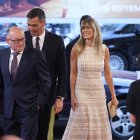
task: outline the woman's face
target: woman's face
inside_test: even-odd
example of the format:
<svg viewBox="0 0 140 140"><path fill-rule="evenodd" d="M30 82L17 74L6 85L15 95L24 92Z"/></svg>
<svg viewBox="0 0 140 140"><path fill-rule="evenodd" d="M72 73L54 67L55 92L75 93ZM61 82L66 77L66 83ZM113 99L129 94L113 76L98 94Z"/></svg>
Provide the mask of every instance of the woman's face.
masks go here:
<svg viewBox="0 0 140 140"><path fill-rule="evenodd" d="M89 24L87 23L83 24L81 24L81 32L84 39L93 39L94 33L93 27Z"/></svg>

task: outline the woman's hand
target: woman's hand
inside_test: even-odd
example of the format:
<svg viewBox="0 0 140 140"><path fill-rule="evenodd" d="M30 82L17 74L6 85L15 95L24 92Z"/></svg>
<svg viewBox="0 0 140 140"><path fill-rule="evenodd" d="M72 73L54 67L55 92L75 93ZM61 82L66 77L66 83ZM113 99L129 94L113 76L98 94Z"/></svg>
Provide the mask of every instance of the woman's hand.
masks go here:
<svg viewBox="0 0 140 140"><path fill-rule="evenodd" d="M119 103L115 95L113 98L112 96L111 104L116 106L117 107Z"/></svg>
<svg viewBox="0 0 140 140"><path fill-rule="evenodd" d="M71 96L71 105L74 112L77 107L77 100L75 96Z"/></svg>

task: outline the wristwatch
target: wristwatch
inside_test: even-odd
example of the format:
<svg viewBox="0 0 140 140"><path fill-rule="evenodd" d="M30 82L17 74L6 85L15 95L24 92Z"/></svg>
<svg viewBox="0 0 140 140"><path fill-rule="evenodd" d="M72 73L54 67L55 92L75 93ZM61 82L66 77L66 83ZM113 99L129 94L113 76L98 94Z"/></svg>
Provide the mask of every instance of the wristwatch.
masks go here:
<svg viewBox="0 0 140 140"><path fill-rule="evenodd" d="M64 99L64 97L58 96L57 95L57 99L60 99L62 102Z"/></svg>

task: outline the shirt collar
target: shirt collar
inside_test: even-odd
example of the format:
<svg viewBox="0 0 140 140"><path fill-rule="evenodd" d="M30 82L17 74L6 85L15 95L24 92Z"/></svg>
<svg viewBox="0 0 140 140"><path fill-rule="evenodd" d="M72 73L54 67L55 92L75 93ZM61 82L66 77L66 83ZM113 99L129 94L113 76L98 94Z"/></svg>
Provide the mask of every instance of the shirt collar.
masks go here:
<svg viewBox="0 0 140 140"><path fill-rule="evenodd" d="M39 36L38 36L41 41L43 41L45 37L45 29L44 32ZM34 36L33 39L35 41L37 36Z"/></svg>
<svg viewBox="0 0 140 140"><path fill-rule="evenodd" d="M14 51L15 52L11 47L11 55ZM18 53L21 54L24 52L22 51L20 52Z"/></svg>

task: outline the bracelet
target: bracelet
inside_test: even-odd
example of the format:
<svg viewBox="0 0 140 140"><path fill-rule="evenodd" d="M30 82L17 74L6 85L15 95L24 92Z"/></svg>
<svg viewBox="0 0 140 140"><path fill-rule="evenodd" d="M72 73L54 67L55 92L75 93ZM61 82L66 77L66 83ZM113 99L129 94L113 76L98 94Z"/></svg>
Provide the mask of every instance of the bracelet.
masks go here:
<svg viewBox="0 0 140 140"><path fill-rule="evenodd" d="M116 96L111 96L111 98L116 98Z"/></svg>
<svg viewBox="0 0 140 140"><path fill-rule="evenodd" d="M57 99L60 99L62 102L64 99L64 97L57 96Z"/></svg>

